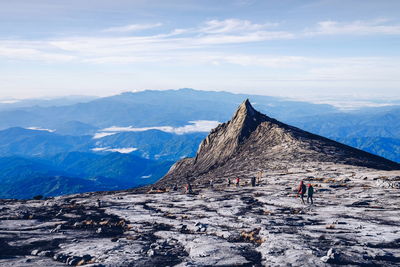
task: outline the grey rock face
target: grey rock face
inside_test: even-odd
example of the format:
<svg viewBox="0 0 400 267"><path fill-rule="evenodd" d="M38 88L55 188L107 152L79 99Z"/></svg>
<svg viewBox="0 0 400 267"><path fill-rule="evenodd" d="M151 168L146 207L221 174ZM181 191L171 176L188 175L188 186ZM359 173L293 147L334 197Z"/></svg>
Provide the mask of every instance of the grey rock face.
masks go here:
<svg viewBox="0 0 400 267"><path fill-rule="evenodd" d="M166 187L178 183L182 184L190 181L195 184L205 184L211 177L218 183L228 178L243 177L248 178L249 174L259 170L277 170L288 171L288 169L301 167L306 164L316 167L326 163L332 163L359 166L385 170L395 170L400 169L400 164L391 161L383 158L345 145L334 141L302 130L280 122L256 111L247 99L239 107L231 120L216 127L200 145L196 157L183 159L175 164L163 179L155 185Z"/></svg>
<svg viewBox="0 0 400 267"><path fill-rule="evenodd" d="M68 196L50 199L45 202L0 200L0 266L99 266L116 267L133 266L137 267L168 266L353 266L397 266L400 261L400 238L399 193L397 188L382 188L375 185L380 180L396 180L400 171L380 171L346 165L329 164L323 167L291 169L289 174L278 171L271 171L265 174L258 186L245 185L245 181L239 186L217 185L211 189L196 189L195 194L189 195L174 191L150 194L140 194L129 192L109 192ZM296 187L302 179L315 185L314 205L302 204L295 194ZM99 197L104 204L101 209L97 207L96 201ZM49 231L63 224L62 231ZM62 214L55 217L62 207Z"/></svg>

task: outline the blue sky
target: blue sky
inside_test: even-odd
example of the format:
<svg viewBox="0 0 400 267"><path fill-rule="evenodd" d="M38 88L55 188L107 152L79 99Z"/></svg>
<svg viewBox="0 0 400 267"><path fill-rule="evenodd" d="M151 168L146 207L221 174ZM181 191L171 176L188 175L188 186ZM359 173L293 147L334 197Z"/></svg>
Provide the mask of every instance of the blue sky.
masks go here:
<svg viewBox="0 0 400 267"><path fill-rule="evenodd" d="M109 95L121 92L148 89L164 89L188 87L205 90L222 90L235 92L282 96L303 99L349 98L354 99L377 98L400 99L400 1L394 0L237 0L228 1L172 0L113 0L57 0L0 0L0 98L19 98L70 95Z"/></svg>

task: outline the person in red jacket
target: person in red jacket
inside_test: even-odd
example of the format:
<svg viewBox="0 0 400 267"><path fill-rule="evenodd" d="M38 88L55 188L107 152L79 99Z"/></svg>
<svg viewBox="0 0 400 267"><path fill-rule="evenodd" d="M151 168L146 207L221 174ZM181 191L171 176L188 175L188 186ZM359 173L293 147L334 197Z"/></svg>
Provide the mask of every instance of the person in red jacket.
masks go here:
<svg viewBox="0 0 400 267"><path fill-rule="evenodd" d="M236 187L239 187L240 183L240 179L238 176L236 179Z"/></svg>
<svg viewBox="0 0 400 267"><path fill-rule="evenodd" d="M301 181L299 186L298 189L298 195L300 195L301 199L303 204L305 204L304 200L304 196L306 193L307 189L303 181Z"/></svg>
<svg viewBox="0 0 400 267"><path fill-rule="evenodd" d="M191 184L188 182L185 188L186 194L193 194L193 192Z"/></svg>

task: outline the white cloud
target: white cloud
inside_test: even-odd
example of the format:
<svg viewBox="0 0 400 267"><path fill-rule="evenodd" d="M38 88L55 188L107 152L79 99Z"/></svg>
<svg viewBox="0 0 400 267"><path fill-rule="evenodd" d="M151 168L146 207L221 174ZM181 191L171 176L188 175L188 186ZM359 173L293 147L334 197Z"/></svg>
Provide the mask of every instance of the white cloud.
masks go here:
<svg viewBox="0 0 400 267"><path fill-rule="evenodd" d="M211 20L198 27L177 28L163 34L136 36L123 35L118 37L112 36L87 36L52 38L36 41L26 40L10 41L4 40L0 42L0 57L5 57L26 60L59 61L73 61L102 64L112 62L126 63L139 62L155 62L159 60L172 60L180 54L212 48L217 45L258 42L264 41L295 38L292 33L267 29L278 25L273 23L268 24L257 24L247 20L228 19L226 20ZM117 32L126 33L131 31L148 29L161 26L161 22L154 24L136 24L119 27L108 28L102 32L111 33Z"/></svg>
<svg viewBox="0 0 400 267"><path fill-rule="evenodd" d="M400 34L400 25L389 25L385 24L388 20L375 20L373 21L355 21L348 23L343 23L335 21L323 21L318 23L316 29L306 31L306 35L312 36L315 35L373 35L377 34L388 35L396 35Z"/></svg>
<svg viewBox="0 0 400 267"><path fill-rule="evenodd" d="M225 20L210 20L205 22L203 27L201 27L199 31L204 33L215 34L223 34L235 32L247 32L258 31L266 28L278 26L278 23L260 24L255 24L248 20L232 19L227 19Z"/></svg>
<svg viewBox="0 0 400 267"><path fill-rule="evenodd" d="M327 80L325 81L334 80L338 80L353 81L357 80L364 81L391 81L394 77L397 81L400 74L400 64L398 60L381 58L379 57L370 57L368 58L340 58L320 60L322 59L314 59L315 66L311 67L308 72L313 79Z"/></svg>
<svg viewBox="0 0 400 267"><path fill-rule="evenodd" d="M0 104L14 104L19 102L22 100L12 99L6 99L4 100L0 100Z"/></svg>
<svg viewBox="0 0 400 267"><path fill-rule="evenodd" d="M181 134L197 132L209 132L220 124L220 122L216 121L202 120L198 120L200 121L189 121L190 125L188 125L181 127L174 128L173 132L177 134Z"/></svg>
<svg viewBox="0 0 400 267"><path fill-rule="evenodd" d="M334 64L330 58L319 58L283 55L271 55L223 50L223 45L262 42L273 40L286 40L318 35L349 34L359 35L364 34L400 34L400 25L389 25L387 20L359 21L344 23L333 21L322 21L314 29L296 33L276 29L279 25L275 23L258 24L248 20L232 19L225 20L209 20L197 27L192 27L173 29L164 34L137 36L114 36L92 37L87 36L75 37L55 38L39 41L22 40L18 41L0 41L0 57L23 60L34 60L50 62L71 61L75 63L104 64L159 63L194 65L204 64L218 66L225 64L231 64L243 66L254 66L270 68L300 68L307 69L316 74L325 68L332 69ZM136 24L119 27L109 28L105 32L124 32L160 26L160 22L155 24ZM344 64L338 63L339 65L352 66L352 58L340 58ZM387 59L376 60L376 70Z"/></svg>
<svg viewBox="0 0 400 267"><path fill-rule="evenodd" d="M119 127L115 126L103 129L98 133L95 134L94 138L98 139L109 135L124 132L141 132L151 130L157 130L166 132L171 133L180 134L184 134L198 132L209 132L221 123L217 121L199 120L200 121L188 121L191 124L180 127L165 126L147 127L143 127L139 128L135 127Z"/></svg>
<svg viewBox="0 0 400 267"><path fill-rule="evenodd" d="M196 39L196 43L199 45L215 45L226 44L245 43L258 42L272 40L293 39L294 35L290 33L286 32L272 31L259 31L255 32L251 32L238 35L228 34L214 35L210 35Z"/></svg>
<svg viewBox="0 0 400 267"><path fill-rule="evenodd" d="M116 152L126 154L133 152L139 149L131 147L125 148L114 148L106 147L102 147L100 148L93 148L92 151L97 152Z"/></svg>
<svg viewBox="0 0 400 267"><path fill-rule="evenodd" d="M258 55L244 55L239 54L235 55L223 55L219 57L216 57L216 60L228 63L240 65L245 66L261 66L274 68L281 67L292 67L299 64L303 64L309 62L310 58L305 57L293 56L280 56Z"/></svg>
<svg viewBox="0 0 400 267"><path fill-rule="evenodd" d="M93 138L94 139L98 139L108 136L116 134L118 132L99 132L101 133L96 133Z"/></svg>
<svg viewBox="0 0 400 267"><path fill-rule="evenodd" d="M49 129L38 127L29 127L25 129L40 131L55 132L55 130Z"/></svg>
<svg viewBox="0 0 400 267"><path fill-rule="evenodd" d="M35 48L30 48L18 47L19 45L18 43L14 43L13 47L2 46L0 42L0 57L3 57L13 59L33 60L48 61L70 61L76 58L72 55L68 55L62 52L61 53L57 53L46 51L41 51ZM21 45L33 45L28 42L22 42Z"/></svg>
<svg viewBox="0 0 400 267"><path fill-rule="evenodd" d="M134 24L117 27L113 27L109 28L103 30L103 32L121 32L119 33L127 32L138 31L155 28L162 26L162 23L156 23L152 24Z"/></svg>

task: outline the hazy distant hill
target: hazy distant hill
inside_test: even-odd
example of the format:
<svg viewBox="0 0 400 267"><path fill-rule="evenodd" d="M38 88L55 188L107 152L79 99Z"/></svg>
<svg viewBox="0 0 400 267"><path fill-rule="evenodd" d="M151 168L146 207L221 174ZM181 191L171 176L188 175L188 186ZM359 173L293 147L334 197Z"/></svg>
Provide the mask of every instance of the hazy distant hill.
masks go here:
<svg viewBox="0 0 400 267"><path fill-rule="evenodd" d="M89 124L83 123L79 121L68 121L66 122L62 122L60 123L55 127L57 134L66 135L71 135L75 136L84 135L89 135L93 136L99 129L98 127L93 126Z"/></svg>
<svg viewBox="0 0 400 267"><path fill-rule="evenodd" d="M157 130L148 130L150 131L136 132L125 132L112 135L96 140L96 145L103 147L120 147L122 148L133 147L138 149L131 153L144 157L159 160L178 160L184 157L188 157L193 156L200 143L208 133L193 133L177 135L179 134L169 133Z"/></svg>
<svg viewBox="0 0 400 267"><path fill-rule="evenodd" d="M369 152L386 158L400 163L400 139L387 138L383 137L354 137L352 138L337 138L337 140L343 143L363 150Z"/></svg>
<svg viewBox="0 0 400 267"><path fill-rule="evenodd" d="M92 139L91 136L65 136L42 130L33 130L16 127L0 131L0 156L20 155L21 156L40 156L51 155L59 153L74 151L86 151L90 150L90 143Z"/></svg>
<svg viewBox="0 0 400 267"><path fill-rule="evenodd" d="M130 154L150 159L159 160L175 161L184 157L193 156L201 141L208 133L197 133L181 134L169 133L158 130L151 130L140 132L123 132L97 139L93 139L93 136L87 135L81 136L65 135L61 135L56 132L50 132L43 130L31 130L18 127L15 127L0 131L0 157L11 156L17 155L27 157L46 157L61 153L78 152L95 152L97 147L98 154L106 154L111 152L105 148L120 150L118 149L131 148L135 150Z"/></svg>
<svg viewBox="0 0 400 267"><path fill-rule="evenodd" d="M324 114L316 116L306 116L302 118L289 119L288 121L294 125L315 133L332 138L340 138L375 137L379 137L400 138L400 106L394 106L392 107L386 107L371 109L363 109L355 112Z"/></svg>
<svg viewBox="0 0 400 267"><path fill-rule="evenodd" d="M17 157L10 157L0 158L0 198L30 198L39 194L46 196L51 196L63 194L79 193L91 191L125 189L154 183L156 181L165 174L173 162L165 161L155 161L149 160L132 155L128 155L117 153L110 153L106 155L99 155L88 153L83 153L75 152L73 153L60 154L47 158L37 159Z"/></svg>
<svg viewBox="0 0 400 267"><path fill-rule="evenodd" d="M91 101L97 98L93 96L67 96L63 97L44 99L37 98L29 99L25 99L19 100L15 99L5 100L0 100L0 110L5 110L36 106L41 107L61 106L70 105L87 102Z"/></svg>

